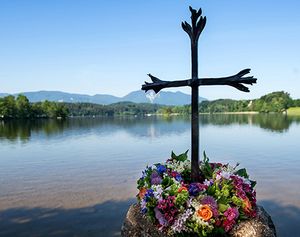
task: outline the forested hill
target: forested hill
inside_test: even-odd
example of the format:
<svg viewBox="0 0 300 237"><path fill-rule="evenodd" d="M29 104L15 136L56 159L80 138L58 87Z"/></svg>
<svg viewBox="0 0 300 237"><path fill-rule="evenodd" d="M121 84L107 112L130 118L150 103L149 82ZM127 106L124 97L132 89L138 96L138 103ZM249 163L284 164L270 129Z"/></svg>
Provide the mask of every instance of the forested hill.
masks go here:
<svg viewBox="0 0 300 237"><path fill-rule="evenodd" d="M30 103L27 97L23 95L19 95L16 97L10 95L0 98L0 119L21 118L44 118L76 116L142 116L150 114L162 114L166 115L171 114L179 114L186 115L190 114L191 109L190 105L180 106L169 106L147 103L143 103L121 102L108 105L103 105L88 103L63 103L46 101L42 102ZM288 93L281 91L279 92L275 92L265 95L258 99L250 100L237 100L223 99L211 101L202 101L199 105L199 113L205 113L239 112L244 112L253 111L265 113L272 112L282 113L291 107L300 107L300 99L293 100Z"/></svg>
<svg viewBox="0 0 300 237"><path fill-rule="evenodd" d="M33 103L30 103L27 97L23 95L19 95L16 97L10 95L0 98L0 119L24 119L47 118L58 118L56 117L64 118L70 116L124 116L128 115L131 116L140 115L155 114L159 109L163 107L162 105L153 104L147 103L143 103L121 102L108 105L103 105L88 103L63 103L46 101Z"/></svg>
<svg viewBox="0 0 300 237"><path fill-rule="evenodd" d="M120 103L116 103L108 105L103 105L87 103L62 103L69 112L69 116L140 116L150 114L157 114L155 113L165 106L162 105L146 103L118 102Z"/></svg>
<svg viewBox="0 0 300 237"><path fill-rule="evenodd" d="M285 111L291 107L300 107L300 99L293 100L288 93L283 91L273 92L263 96L258 99L248 100L240 100L222 99L211 101L203 101L200 103L199 110L200 113L211 113L234 112L246 112L251 111L263 113L267 113L271 112L280 113ZM159 112L165 114L175 113L184 114L190 114L190 104L185 106L165 107L161 108Z"/></svg>
<svg viewBox="0 0 300 237"><path fill-rule="evenodd" d="M58 91L46 91L26 92L14 94L12 95L16 97L20 94L26 96L31 103L33 103L47 100L53 102L78 103L88 103L106 105L121 102L148 103L152 102L156 104L169 105L184 105L190 103L190 95L180 92L161 91L158 95L156 95L139 90L140 91L134 91L122 97L115 96L106 94L97 94L92 96L90 95L73 93L69 93ZM0 93L0 97L4 97L9 94L4 93ZM207 100L205 98L199 97L199 101Z"/></svg>

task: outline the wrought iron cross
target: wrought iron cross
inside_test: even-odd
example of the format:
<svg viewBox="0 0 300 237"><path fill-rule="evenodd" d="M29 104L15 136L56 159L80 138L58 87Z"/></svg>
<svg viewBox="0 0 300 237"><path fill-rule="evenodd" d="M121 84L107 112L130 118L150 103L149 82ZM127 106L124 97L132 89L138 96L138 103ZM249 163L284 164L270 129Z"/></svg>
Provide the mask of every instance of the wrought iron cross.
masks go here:
<svg viewBox="0 0 300 237"><path fill-rule="evenodd" d="M206 17L201 16L202 12L201 7L198 11L189 6L191 13L191 21L192 25L186 22L182 22L182 28L189 36L191 43L191 79L171 81L164 81L150 74L148 74L152 82L146 82L142 86L142 90L148 91L149 90L154 90L156 94L161 90L165 88L188 86L191 87L192 92L191 97L192 116L191 121L191 148L192 152L191 161L191 178L193 182L203 181L203 174L200 173L199 164L199 112L198 107L199 91L197 87L207 85L226 85L234 87L239 90L246 92L249 92L249 88L242 84L247 84L251 85L256 82L257 79L252 76L243 77L250 72L250 69L245 69L232 76L217 78L198 78L198 39L206 24Z"/></svg>

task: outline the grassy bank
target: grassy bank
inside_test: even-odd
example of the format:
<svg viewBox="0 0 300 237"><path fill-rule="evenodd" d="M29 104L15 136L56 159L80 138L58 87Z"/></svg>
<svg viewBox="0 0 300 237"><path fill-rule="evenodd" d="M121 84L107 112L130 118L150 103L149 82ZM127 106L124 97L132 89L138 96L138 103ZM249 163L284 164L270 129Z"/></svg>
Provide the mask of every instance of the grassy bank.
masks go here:
<svg viewBox="0 0 300 237"><path fill-rule="evenodd" d="M290 115L296 115L300 116L300 107L291 107L287 110L287 114Z"/></svg>

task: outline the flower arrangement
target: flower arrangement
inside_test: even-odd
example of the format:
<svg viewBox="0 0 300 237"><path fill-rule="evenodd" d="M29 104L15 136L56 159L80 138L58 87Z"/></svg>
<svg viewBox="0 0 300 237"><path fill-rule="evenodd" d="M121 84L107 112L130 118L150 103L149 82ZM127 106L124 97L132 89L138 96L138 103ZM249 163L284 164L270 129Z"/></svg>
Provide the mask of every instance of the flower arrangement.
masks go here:
<svg viewBox="0 0 300 237"><path fill-rule="evenodd" d="M254 189L256 182L249 179L246 169L237 169L238 163L234 168L228 164L210 163L208 158L204 152L204 160L199 164L201 171L205 178L205 182L191 182L191 163L187 158L187 152L177 156L172 152L171 158L164 163L160 163L146 168L143 172L142 176L137 182L139 191L137 197L142 213L146 215L157 227L160 231L172 236L204 236L225 235L239 222L256 216L256 193Z"/></svg>

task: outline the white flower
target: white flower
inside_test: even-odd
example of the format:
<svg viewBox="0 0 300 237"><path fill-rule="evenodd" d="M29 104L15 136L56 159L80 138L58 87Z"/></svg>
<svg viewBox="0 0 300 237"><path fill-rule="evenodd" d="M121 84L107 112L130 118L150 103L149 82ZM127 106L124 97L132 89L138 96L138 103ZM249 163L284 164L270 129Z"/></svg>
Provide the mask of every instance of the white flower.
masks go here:
<svg viewBox="0 0 300 237"><path fill-rule="evenodd" d="M192 209L187 209L183 214L179 215L178 219L176 219L174 223L171 227L171 228L175 234L177 232L179 233L183 231L186 231L187 229L185 225L186 220L190 217L193 213Z"/></svg>
<svg viewBox="0 0 300 237"><path fill-rule="evenodd" d="M202 183L207 186L211 186L212 182L210 180L204 179L206 180Z"/></svg>
<svg viewBox="0 0 300 237"><path fill-rule="evenodd" d="M153 193L155 198L159 201L163 199L162 198L163 189L161 185L152 185L152 189L155 191Z"/></svg>
<svg viewBox="0 0 300 237"><path fill-rule="evenodd" d="M233 175L231 173L226 171L222 171L220 174L221 177L228 180L229 178L230 180L230 176Z"/></svg>
<svg viewBox="0 0 300 237"><path fill-rule="evenodd" d="M239 176L243 181L245 184L251 185L251 183L249 179Z"/></svg>
<svg viewBox="0 0 300 237"><path fill-rule="evenodd" d="M146 207L146 201L143 199L141 199L140 203L141 209L147 208Z"/></svg>

